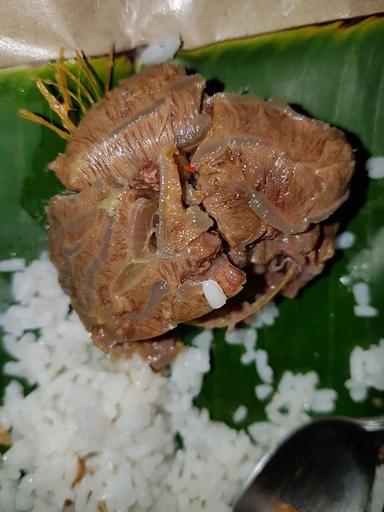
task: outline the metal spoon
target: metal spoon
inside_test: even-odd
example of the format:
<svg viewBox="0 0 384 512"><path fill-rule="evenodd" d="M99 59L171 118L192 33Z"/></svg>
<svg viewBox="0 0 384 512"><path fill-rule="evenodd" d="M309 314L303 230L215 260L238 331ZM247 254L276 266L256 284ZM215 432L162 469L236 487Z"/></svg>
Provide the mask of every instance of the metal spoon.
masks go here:
<svg viewBox="0 0 384 512"><path fill-rule="evenodd" d="M317 420L297 430L291 435L273 452L265 457L255 468L234 508L234 512L363 512L366 508L369 498L378 457L379 446L384 442L384 416L376 419L356 420L340 418Z"/></svg>

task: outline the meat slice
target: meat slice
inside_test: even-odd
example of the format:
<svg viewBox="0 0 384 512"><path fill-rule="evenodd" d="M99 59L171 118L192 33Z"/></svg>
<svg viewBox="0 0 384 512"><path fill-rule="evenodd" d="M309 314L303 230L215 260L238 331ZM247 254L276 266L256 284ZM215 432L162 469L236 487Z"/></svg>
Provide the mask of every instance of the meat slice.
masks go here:
<svg viewBox="0 0 384 512"><path fill-rule="evenodd" d="M71 297L74 306L83 322L90 331L96 344L105 351L111 351L117 345L132 341L149 339L166 333L178 324L209 313L211 309L202 292L202 281L214 275L228 297L232 297L239 292L245 280L245 274L233 266L221 252L221 242L218 234L206 232L212 223L207 215L196 206L185 208L182 203L182 192L177 169L171 155L161 155L159 166L161 170L160 194L148 193L128 187L114 187L99 181L79 193L56 196L51 202L47 211L50 225L49 238L51 257L58 268L62 285Z"/></svg>
<svg viewBox="0 0 384 512"><path fill-rule="evenodd" d="M175 256L163 257L155 254L150 257L127 262L118 269L113 270L110 263L114 256L110 251L99 274L99 286L95 291L102 299L98 322L91 329L95 343L104 350L110 350L114 344L123 342L150 339L167 332L177 326L179 322L188 320L203 311L211 311L198 287L195 287L193 297L197 297L197 301L191 301L191 297L184 296L182 286L184 282L210 266L220 248L220 241L218 237L206 234L188 245L189 252Z"/></svg>
<svg viewBox="0 0 384 512"><path fill-rule="evenodd" d="M87 172L84 176L76 170L86 158L93 147L103 141L105 137L135 116L152 105L153 101L161 95L170 81L185 74L182 68L166 64L148 67L140 73L122 81L120 85L110 91L99 101L93 105L82 119L67 145L65 153L61 155L51 164L50 168L55 171L59 178L68 189L79 190L88 184Z"/></svg>
<svg viewBox="0 0 384 512"><path fill-rule="evenodd" d="M341 132L321 122L299 115L283 103L229 94L218 94L202 102L206 81L199 75L187 76L182 68L167 64L151 67L125 81L90 109L72 135L65 152L51 166L70 192L54 197L47 208L50 254L59 271L60 282L71 298L74 307L100 349L114 355L138 351L136 341L145 342L139 351L157 368L170 361L180 347L170 332L181 322L194 322L207 327L233 325L244 320L280 292L291 298L311 279L322 271L326 262L334 253L335 224L327 226L322 222L346 199L353 166L352 151ZM213 311L203 292L203 281L216 280L230 301L223 308ZM257 289L263 296L252 302ZM240 293L247 279L248 287ZM151 348L146 340L154 340Z"/></svg>
<svg viewBox="0 0 384 512"><path fill-rule="evenodd" d="M206 104L206 109L212 116L212 124L205 140L199 146L191 162L199 171L198 185L204 194L203 204L216 221L221 232L230 245L246 244L261 237L267 224L286 234L300 233L306 230L310 224L322 221L335 211L348 196L348 188L354 166L352 151L341 132L321 122L301 116L282 103L228 94L220 94L212 97Z"/></svg>
<svg viewBox="0 0 384 512"><path fill-rule="evenodd" d="M59 278L64 289L71 297L73 306L88 329L98 322L101 314L99 310L102 305L106 290L111 286L109 282L100 282L106 259L113 252L113 264L110 268L109 280L129 260L136 258L138 254L151 254L151 249L149 237L156 204L152 198L140 197L138 191L127 188L116 188L107 186L100 181L78 193L55 196L51 201L47 209L49 225L49 245L51 258L59 270Z"/></svg>
<svg viewBox="0 0 384 512"><path fill-rule="evenodd" d="M266 230L266 225L252 206L250 202L252 193L245 179L242 164L231 151L229 146L221 141L216 141L212 144L201 144L192 160L192 165L199 170L197 185L203 193L203 204L206 210L216 221L221 234L232 247L249 244L259 238Z"/></svg>
<svg viewBox="0 0 384 512"><path fill-rule="evenodd" d="M106 98L94 105L80 123L69 142L65 153L59 156L49 167L55 172L66 188L73 190L79 190L101 179L115 184L130 183L137 181L154 189L158 188L158 169L155 161L160 152L168 150L174 142L182 148L194 146L206 133L210 118L208 114L199 112L205 81L199 74L186 78L180 68L167 64L146 68L141 74L128 79L118 88L113 90Z"/></svg>

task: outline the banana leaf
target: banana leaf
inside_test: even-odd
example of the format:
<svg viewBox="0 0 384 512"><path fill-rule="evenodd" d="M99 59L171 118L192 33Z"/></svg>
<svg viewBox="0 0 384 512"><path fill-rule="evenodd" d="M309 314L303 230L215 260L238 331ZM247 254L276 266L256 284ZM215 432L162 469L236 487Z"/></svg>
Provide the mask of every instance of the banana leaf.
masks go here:
<svg viewBox="0 0 384 512"><path fill-rule="evenodd" d="M356 150L357 169L350 198L336 217L342 229L352 230L357 239L353 247L339 253L325 273L304 290L298 298L279 300L279 316L272 327L258 329L258 347L267 349L277 383L284 370L318 372L321 386L334 388L339 392L336 413L348 415L376 415L384 413L384 393L372 392L364 403L353 403L343 383L349 377L349 354L356 344L365 348L379 340L384 333L384 313L372 318L357 318L353 312L354 299L351 290L340 281L360 257L371 262L363 277L371 286L373 306L384 312L384 256L384 200L384 180L368 180L363 164L369 156L384 154L384 17L371 17L296 29L255 37L224 42L190 51L180 51L174 60L190 69L201 73L208 79L209 90L223 90L283 99L302 111L342 128ZM50 113L30 78L53 76L52 66L46 65L41 67L0 70L0 259L16 255L34 259L46 246L46 226L44 207L51 196L62 189L54 176L46 167L64 147L64 141L44 128L19 118L18 109L23 108L51 117ZM215 330L212 354L212 370L206 377L197 405L209 408L212 417L232 425L232 415L240 403L246 405L250 412L240 427L263 417L264 404L256 400L254 392L258 379L253 365L245 366L240 363L242 348L226 344L223 330ZM122 55L116 60L113 78L114 82L134 72L134 63ZM9 276L2 274L0 278L0 306L3 310L12 300L9 291ZM92 65L101 78L106 72L106 58L92 60ZM197 329L181 326L179 333L187 343ZM0 388L4 389L7 378L0 374ZM1 352L0 359L3 364L7 356Z"/></svg>

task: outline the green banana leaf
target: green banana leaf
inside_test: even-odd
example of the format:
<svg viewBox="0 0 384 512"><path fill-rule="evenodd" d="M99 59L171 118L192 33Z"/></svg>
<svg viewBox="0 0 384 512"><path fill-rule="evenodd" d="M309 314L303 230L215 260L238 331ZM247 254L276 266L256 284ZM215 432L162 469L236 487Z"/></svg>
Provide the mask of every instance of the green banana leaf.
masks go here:
<svg viewBox="0 0 384 512"><path fill-rule="evenodd" d="M362 20L332 23L221 43L177 54L176 61L189 69L200 72L208 79L210 88L283 99L311 115L344 129L356 150L357 168L350 198L338 214L342 227L356 234L357 240L353 247L339 253L324 275L310 285L294 300L279 300L279 316L272 327L258 329L258 347L268 351L277 383L284 370L301 371L315 370L319 373L321 386L335 388L339 394L336 413L348 415L376 415L384 413L384 393L372 392L364 403L353 403L343 383L349 377L349 355L355 345L366 347L377 342L384 333L384 313L374 318L359 318L353 315L354 300L350 288L341 283L341 277L347 275L364 249L365 259L372 259L364 274L371 287L373 305L384 312L384 258L384 207L384 180L368 180L363 164L369 155L384 155L384 18L372 17ZM33 259L46 247L44 207L51 196L61 189L54 175L46 167L64 147L64 142L46 129L18 118L18 109L23 108L50 117L49 111L30 78L52 76L52 66L0 70L0 259L16 255ZM212 357L213 368L206 377L197 404L208 408L213 418L232 424L232 415L240 403L246 405L250 412L241 427L263 417L264 404L255 399L254 388L258 381L253 364L245 367L240 363L241 347L226 344L223 330L215 330ZM126 57L118 57L114 71L114 82L134 72L134 64ZM11 301L8 275L0 275L0 306L3 310ZM106 73L106 59L92 60L92 66L101 77ZM197 330L183 325L179 332L186 343ZM0 374L0 389L4 388L8 378ZM1 353L0 358L4 363L7 354Z"/></svg>

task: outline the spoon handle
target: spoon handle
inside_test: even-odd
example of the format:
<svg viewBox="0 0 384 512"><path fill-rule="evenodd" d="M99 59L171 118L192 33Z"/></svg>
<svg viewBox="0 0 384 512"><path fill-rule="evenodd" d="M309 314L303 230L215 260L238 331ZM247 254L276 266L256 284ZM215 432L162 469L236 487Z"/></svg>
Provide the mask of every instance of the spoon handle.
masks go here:
<svg viewBox="0 0 384 512"><path fill-rule="evenodd" d="M372 418L354 418L353 421L369 432L377 432L384 431L384 416L378 416L380 417Z"/></svg>

